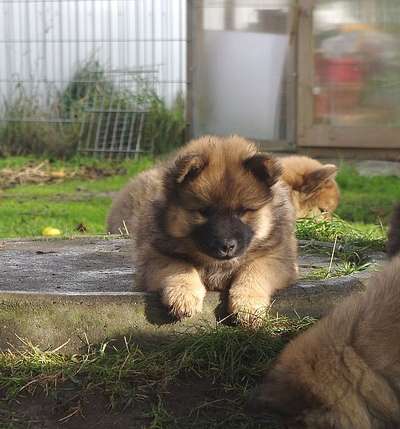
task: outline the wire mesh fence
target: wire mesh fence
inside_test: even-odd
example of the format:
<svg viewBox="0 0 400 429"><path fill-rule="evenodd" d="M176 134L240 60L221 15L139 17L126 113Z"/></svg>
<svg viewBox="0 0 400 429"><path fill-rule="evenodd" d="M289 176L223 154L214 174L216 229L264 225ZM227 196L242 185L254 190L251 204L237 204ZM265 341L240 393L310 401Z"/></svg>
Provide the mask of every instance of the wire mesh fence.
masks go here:
<svg viewBox="0 0 400 429"><path fill-rule="evenodd" d="M91 76L84 96L86 100L83 107L85 119L81 124L78 151L88 154L106 155L110 157L121 156L128 157L132 155L136 157L141 153L154 153L154 133L148 132L151 125L151 99L154 93L155 77L155 72L149 71L126 70L122 71L112 71L106 74L101 73L102 81L97 74ZM103 85L108 82L113 82L113 85Z"/></svg>
<svg viewBox="0 0 400 429"><path fill-rule="evenodd" d="M135 156L139 153L157 151L159 145L175 145L185 128L183 95L186 82L186 0L0 0L0 58L4 59L0 64L0 153L42 152L49 149L67 153L77 149L82 152L110 156Z"/></svg>

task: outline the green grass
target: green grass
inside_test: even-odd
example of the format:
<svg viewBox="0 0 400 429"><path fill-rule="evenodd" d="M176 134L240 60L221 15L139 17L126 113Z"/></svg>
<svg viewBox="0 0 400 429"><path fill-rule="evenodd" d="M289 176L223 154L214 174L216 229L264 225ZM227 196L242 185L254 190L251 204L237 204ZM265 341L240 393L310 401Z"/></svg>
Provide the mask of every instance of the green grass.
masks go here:
<svg viewBox="0 0 400 429"><path fill-rule="evenodd" d="M105 413L130 413L137 416L138 409L148 428L222 428L228 425L237 428L275 428L274 422L261 424L244 412L244 405L249 391L261 377L271 361L291 337L312 324L313 320L309 318L295 319L269 316L262 329L250 331L237 327L218 326L214 328L200 326L195 333L177 334L166 343L135 343L128 339L88 347L88 352L80 355L64 356L52 351L42 351L27 343L25 352L0 352L0 388L4 402L11 405L0 422L9 423L18 408L18 402L23 403L26 398L40 398L44 410L52 404L52 398L58 398L60 402L66 389L74 399L69 404L70 409L76 406L83 407L83 398L92 394L106 401ZM48 418L44 411L42 418ZM81 411L90 413L90 409ZM180 391L186 389L186 394Z"/></svg>
<svg viewBox="0 0 400 429"><path fill-rule="evenodd" d="M321 268L311 271L307 276L308 280L317 280L352 274L364 270L368 267L371 252L384 250L387 237L387 224L395 202L400 200L400 179L396 177L370 177L360 176L355 169L347 165L343 164L340 169L337 179L341 190L341 200L335 216L329 221L309 219L302 219L297 222L297 238L305 240L311 240L307 245L306 251L313 253L331 255L333 246L326 248L312 241L335 243L335 257L340 260L330 268Z"/></svg>
<svg viewBox="0 0 400 429"><path fill-rule="evenodd" d="M395 202L400 201L400 178L392 176L376 176L374 177L360 176L354 168L344 164L340 169L337 180L341 190L341 200L340 205L337 211L337 215L343 219L350 222L373 224L386 223L389 217Z"/></svg>
<svg viewBox="0 0 400 429"><path fill-rule="evenodd" d="M85 226L88 234L95 234L104 232L104 221L107 209L111 202L110 198L92 198L85 201L60 202L56 202L49 200L33 201L20 201L17 199L12 199L0 203L0 211L2 220L0 223L0 237L24 237L37 236L41 235L41 231L47 226L59 228L65 236L78 235L77 226L81 224Z"/></svg>
<svg viewBox="0 0 400 429"><path fill-rule="evenodd" d="M362 264L354 262L342 262L337 264L332 265L331 269L325 267L317 268L308 273L304 280L320 280L345 276L366 270L371 263L365 262Z"/></svg>
<svg viewBox="0 0 400 429"><path fill-rule="evenodd" d="M32 156L16 156L12 157L8 157L2 158L0 156L0 169L7 168L18 168L23 166L27 164L31 161L37 162L38 161L36 157Z"/></svg>
<svg viewBox="0 0 400 429"><path fill-rule="evenodd" d="M325 220L303 219L297 221L297 237L301 240L307 240L302 247L302 252L320 255L325 255L331 257L335 257L331 266L315 269L308 273L305 280L318 280L344 276L366 270L370 264L370 257L372 252L384 250L386 241L386 228L381 225L351 223L344 221L336 216L330 220ZM324 245L329 242L329 246Z"/></svg>
<svg viewBox="0 0 400 429"><path fill-rule="evenodd" d="M365 224L360 224L347 222L335 216L330 220L301 219L297 221L297 235L298 239L309 240L313 240L331 242L338 240L341 246L346 245L352 245L361 248L365 246L369 248L379 250L383 249L386 238L386 230L383 225Z"/></svg>
<svg viewBox="0 0 400 429"><path fill-rule="evenodd" d="M5 238L39 236L44 227L51 226L60 229L65 236L77 235L76 227L82 223L87 229L87 234L97 234L105 232L105 220L107 211L111 204L111 197L107 193L117 191L134 175L152 165L152 160L144 158L139 161L125 161L118 165L126 170L126 174L108 177L98 180L71 179L60 183L19 185L5 190L0 194L0 237ZM73 171L83 166L92 166L100 169L111 167L109 162L83 158L77 158L67 162L57 161L51 164L56 170L63 168L67 171ZM21 156L0 161L0 168L16 168L21 167L29 161Z"/></svg>

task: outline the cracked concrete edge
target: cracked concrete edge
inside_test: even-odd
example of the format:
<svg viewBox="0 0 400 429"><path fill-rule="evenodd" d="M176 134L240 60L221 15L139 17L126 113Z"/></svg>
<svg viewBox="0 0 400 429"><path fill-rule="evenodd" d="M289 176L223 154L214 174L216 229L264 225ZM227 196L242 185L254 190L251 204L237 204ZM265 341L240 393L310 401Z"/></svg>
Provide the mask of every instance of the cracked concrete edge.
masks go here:
<svg viewBox="0 0 400 429"><path fill-rule="evenodd" d="M202 313L180 322L171 321L166 310L161 304L157 295L152 293L131 292L117 293L78 293L74 294L52 293L33 293L2 291L0 295L0 350L14 349L23 350L27 346L22 339L42 350L52 350L64 344L58 352L67 354L76 353L87 349L88 344L98 344L111 339L118 339L131 336L134 340L167 340L175 333L189 331L205 325L215 326L222 307L220 293L209 292L206 297ZM354 275L313 282L304 282L281 291L274 296L270 311L295 317L307 315L318 317L322 316L334 305L353 292L361 292L364 288L364 281L371 274L367 272Z"/></svg>

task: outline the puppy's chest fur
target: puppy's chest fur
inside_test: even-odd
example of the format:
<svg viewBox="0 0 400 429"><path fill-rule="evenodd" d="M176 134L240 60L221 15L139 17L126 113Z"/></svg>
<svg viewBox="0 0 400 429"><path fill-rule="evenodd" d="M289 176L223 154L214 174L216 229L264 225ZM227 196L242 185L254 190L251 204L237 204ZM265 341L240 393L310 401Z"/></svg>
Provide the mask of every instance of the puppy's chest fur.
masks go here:
<svg viewBox="0 0 400 429"><path fill-rule="evenodd" d="M239 267L238 263L233 262L231 263L226 263L219 265L212 265L204 266L198 269L198 271L203 283L208 290L223 290L229 287L231 283L235 273Z"/></svg>

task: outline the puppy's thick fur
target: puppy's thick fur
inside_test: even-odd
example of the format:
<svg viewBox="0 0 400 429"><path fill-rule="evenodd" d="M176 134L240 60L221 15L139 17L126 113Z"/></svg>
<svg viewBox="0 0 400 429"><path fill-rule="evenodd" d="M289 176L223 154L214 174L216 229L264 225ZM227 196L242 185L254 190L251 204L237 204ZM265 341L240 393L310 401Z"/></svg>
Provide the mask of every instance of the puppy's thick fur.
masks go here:
<svg viewBox="0 0 400 429"><path fill-rule="evenodd" d="M314 159L304 156L295 156L283 157L279 159L283 169L282 179L290 186L292 201L296 209L296 217L299 218L319 216L322 214L329 217L335 210L339 204L340 196L339 188L335 180L337 169L336 165L330 164L324 165Z"/></svg>
<svg viewBox="0 0 400 429"><path fill-rule="evenodd" d="M263 384L255 395L252 402L263 409L280 415L288 428L331 429L391 429L400 428L400 256L395 256L382 272L378 273L370 279L366 292L351 297L334 309L332 313L290 343L279 356L276 363L266 376ZM400 221L391 224L397 229L390 232L400 234ZM396 247L392 247L393 256L399 253L400 244L398 240Z"/></svg>
<svg viewBox="0 0 400 429"><path fill-rule="evenodd" d="M256 323L254 315L267 306L274 291L286 287L297 279L296 242L294 234L294 210L289 200L287 186L279 180L281 171L278 161L267 155L258 153L253 144L239 137L222 138L205 137L191 142L184 147L169 161L139 175L124 188L115 200L108 217L108 230L116 233L126 225L135 243L135 262L137 267L139 284L146 289L160 292L164 303L178 319L201 311L206 290L221 290L229 288L229 304L231 312L237 314L241 321Z"/></svg>

